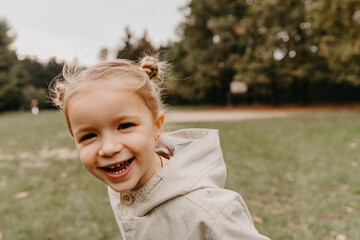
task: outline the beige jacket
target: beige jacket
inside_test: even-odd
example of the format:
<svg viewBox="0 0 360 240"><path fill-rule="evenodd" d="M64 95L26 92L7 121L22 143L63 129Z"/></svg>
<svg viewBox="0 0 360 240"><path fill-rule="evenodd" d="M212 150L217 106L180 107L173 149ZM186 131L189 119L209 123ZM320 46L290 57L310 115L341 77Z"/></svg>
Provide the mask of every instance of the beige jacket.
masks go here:
<svg viewBox="0 0 360 240"><path fill-rule="evenodd" d="M112 207L123 238L123 240L181 240L220 239L229 240L233 239L254 240L264 240L269 239L258 233L254 226L252 219L245 203L238 193L224 189L226 177L226 169L221 150L217 130L203 129L188 129L170 133L163 136L160 145L164 144L173 155L166 165L142 187L128 193L118 193L109 188L109 195Z"/></svg>

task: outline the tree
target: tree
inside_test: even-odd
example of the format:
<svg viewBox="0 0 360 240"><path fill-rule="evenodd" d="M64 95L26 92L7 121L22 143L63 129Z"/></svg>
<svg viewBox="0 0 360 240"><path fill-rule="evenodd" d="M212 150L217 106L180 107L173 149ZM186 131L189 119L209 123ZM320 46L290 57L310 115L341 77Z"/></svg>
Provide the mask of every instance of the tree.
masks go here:
<svg viewBox="0 0 360 240"><path fill-rule="evenodd" d="M63 61L59 61L54 57L52 58L50 58L44 65L45 72L44 73L43 85L42 88L47 89L50 83L56 76L60 74L63 68L64 64L64 62Z"/></svg>
<svg viewBox="0 0 360 240"><path fill-rule="evenodd" d="M226 96L229 90L229 84L233 79L235 72L234 64L244 52L245 44L240 38L243 28L241 24L241 20L245 13L248 6L244 1L229 0L225 1L218 1L192 0L189 5L183 9L188 12L185 22L180 26L182 38L178 43L175 43L168 53L168 58L173 60L174 64L175 78L180 80L173 81L170 86L178 97L183 101L192 102L220 103L224 104L226 101Z"/></svg>
<svg viewBox="0 0 360 240"><path fill-rule="evenodd" d="M271 102L275 105L282 101L291 102L300 102L306 105L309 101L309 83L314 80L313 76L316 75L320 78L325 78L320 73L326 71L326 60L317 54L318 44L316 33L311 28L311 24L306 21L306 7L302 1L293 0L287 1L274 0L270 1L253 2L249 7L245 21L245 25L246 33L244 34L248 41L247 49L243 58L237 64L237 73L235 79L244 81L258 89L258 86L264 85Z"/></svg>
<svg viewBox="0 0 360 240"><path fill-rule="evenodd" d="M109 51L107 48L102 48L99 53L98 58L100 61L104 61L108 59Z"/></svg>
<svg viewBox="0 0 360 240"><path fill-rule="evenodd" d="M46 96L49 85L53 78L55 78L62 70L64 63L62 62L58 62L56 58L54 57L45 62L42 62L37 59L29 58L27 57L21 61L24 74L23 82L26 86L24 90L25 99L25 104L29 103L35 97L39 102L39 106L42 108L49 108L50 106L48 101L46 101Z"/></svg>
<svg viewBox="0 0 360 240"><path fill-rule="evenodd" d="M146 31L144 32L142 37L138 40L134 39L133 35L130 30L129 27L126 27L125 32L125 37L123 40L123 46L121 46L117 53L117 58L129 59L135 61L137 60L145 53L150 55L155 54L156 50L155 49L147 38L147 33Z"/></svg>
<svg viewBox="0 0 360 240"><path fill-rule="evenodd" d="M0 111L23 109L28 108L30 101L35 97L39 102L40 107L51 107L47 101L47 92L48 86L52 79L61 72L63 66L63 62L59 62L54 58L49 59L47 62L41 62L36 59L28 58L28 57L20 61L18 59L15 51L11 49L11 45L15 38L14 36L9 35L9 27L5 21L0 21Z"/></svg>
<svg viewBox="0 0 360 240"><path fill-rule="evenodd" d="M20 81L22 75L19 63L15 51L11 50L10 45L14 41L15 37L9 35L9 27L5 21L0 21L0 111L18 109L23 99L22 90L23 86Z"/></svg>
<svg viewBox="0 0 360 240"><path fill-rule="evenodd" d="M351 84L356 86L360 86L360 69L359 65L360 59L360 2L357 0L331 1L319 0L314 0L308 7L308 21L311 22L313 30L318 33L319 45L319 55L327 59L333 76L333 80L340 85L340 90L346 84ZM322 10L326 7L326 11ZM342 93L342 97L346 93Z"/></svg>
<svg viewBox="0 0 360 240"><path fill-rule="evenodd" d="M24 83L27 85L31 85L36 88L46 88L47 86L45 80L44 82L45 76L45 66L38 60L39 59L26 57L22 60L21 61L22 67L24 70L25 74Z"/></svg>
<svg viewBox="0 0 360 240"><path fill-rule="evenodd" d="M327 0L291 0L287 1L273 0L260 1L256 0L229 0L225 1L215 0L208 1L202 0L193 0L183 9L187 14L185 22L180 25L179 29L181 40L173 44L168 53L168 58L173 60L176 79L181 79L171 83L170 88L181 101L215 103L223 103L229 90L229 82L234 81L246 82L252 95L259 101L271 102L275 105L284 102L293 102L305 104L318 100L327 100L326 95L333 95L343 83L347 83L353 90L354 99L360 99L356 85L360 86L360 67L358 66L360 49L360 2L356 0L333 1L329 4ZM319 93L325 91L333 92L322 95L323 99L318 97Z"/></svg>

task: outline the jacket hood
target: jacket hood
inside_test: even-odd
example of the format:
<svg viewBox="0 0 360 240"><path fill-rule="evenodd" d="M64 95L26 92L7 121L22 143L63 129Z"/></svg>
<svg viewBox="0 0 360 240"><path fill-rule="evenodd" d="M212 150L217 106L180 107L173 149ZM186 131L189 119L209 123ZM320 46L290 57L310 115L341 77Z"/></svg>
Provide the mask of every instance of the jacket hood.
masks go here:
<svg viewBox="0 0 360 240"><path fill-rule="evenodd" d="M165 148L170 152L172 156L165 166L161 169L144 185L140 188L129 192L136 199L131 207L132 215L140 217L143 216L157 206L167 201L180 195L184 195L198 189L206 187L215 188L223 188L226 180L226 167L224 162L217 130L209 129L186 129L168 133L163 135L157 147L160 148ZM109 189L110 196L115 197L119 194Z"/></svg>

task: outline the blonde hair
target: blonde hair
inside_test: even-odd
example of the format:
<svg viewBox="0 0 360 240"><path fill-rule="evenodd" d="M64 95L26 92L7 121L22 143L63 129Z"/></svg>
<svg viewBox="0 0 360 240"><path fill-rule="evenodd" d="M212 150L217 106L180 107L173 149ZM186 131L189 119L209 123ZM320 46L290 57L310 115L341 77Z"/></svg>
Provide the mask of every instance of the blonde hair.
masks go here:
<svg viewBox="0 0 360 240"><path fill-rule="evenodd" d="M61 75L52 81L50 86L51 98L54 105L63 110L70 131L71 133L71 128L67 112L67 105L72 96L77 92L93 84L99 84L111 81L111 82L137 94L143 99L146 105L152 113L155 118L159 112L164 111L164 105L162 101L162 90L161 86L164 78L166 63L158 61L157 57L146 56L138 63L128 60L120 59L102 62L92 67L85 69L78 68L75 66L65 65Z"/></svg>

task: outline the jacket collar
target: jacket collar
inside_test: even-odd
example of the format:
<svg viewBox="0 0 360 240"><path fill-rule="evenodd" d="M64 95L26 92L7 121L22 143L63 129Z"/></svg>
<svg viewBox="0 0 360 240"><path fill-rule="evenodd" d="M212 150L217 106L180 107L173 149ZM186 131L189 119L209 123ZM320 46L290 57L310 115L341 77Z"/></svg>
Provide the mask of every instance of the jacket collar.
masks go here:
<svg viewBox="0 0 360 240"><path fill-rule="evenodd" d="M158 147L166 147L171 154L173 155L164 167L157 172L147 183L140 188L129 192L135 199L134 203L131 206L131 212L136 216L142 216L157 206L167 201L180 195L184 195L199 188L210 187L224 187L226 179L226 168L224 163L217 130L209 129L186 129L164 134Z"/></svg>

